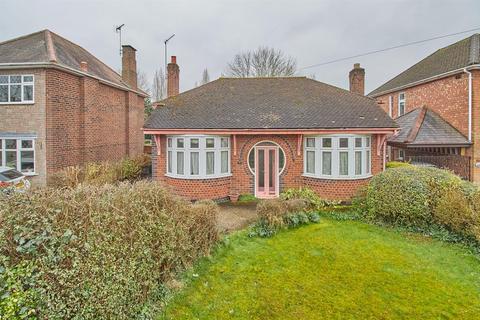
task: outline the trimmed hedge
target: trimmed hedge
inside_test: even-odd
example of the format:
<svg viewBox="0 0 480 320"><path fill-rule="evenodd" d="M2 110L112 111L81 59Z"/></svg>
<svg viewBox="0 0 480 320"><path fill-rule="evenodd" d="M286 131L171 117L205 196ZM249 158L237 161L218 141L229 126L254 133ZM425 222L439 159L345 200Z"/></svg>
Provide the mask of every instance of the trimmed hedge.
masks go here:
<svg viewBox="0 0 480 320"><path fill-rule="evenodd" d="M8 314L9 319L23 318L60 319L146 319L157 312L167 288L165 284L178 272L191 265L198 258L207 254L218 239L216 224L217 205L212 202L202 202L193 205L173 196L156 183L140 182L134 184L124 183L114 186L83 186L73 189L41 189L25 194L17 194L0 200L0 314Z"/></svg>
<svg viewBox="0 0 480 320"><path fill-rule="evenodd" d="M362 190L360 195L355 201L356 206L366 220L379 222L399 226L427 230L437 226L459 235L463 240L480 242L480 217L480 191L471 183L462 180L457 176L448 171L434 168L408 166L388 170L373 177L366 189Z"/></svg>

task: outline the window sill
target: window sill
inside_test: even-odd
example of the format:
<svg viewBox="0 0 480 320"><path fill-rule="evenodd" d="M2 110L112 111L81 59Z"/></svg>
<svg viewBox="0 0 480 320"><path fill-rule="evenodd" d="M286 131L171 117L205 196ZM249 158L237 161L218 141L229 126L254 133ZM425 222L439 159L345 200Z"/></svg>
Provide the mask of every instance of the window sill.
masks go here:
<svg viewBox="0 0 480 320"><path fill-rule="evenodd" d="M184 180L213 180L223 178L230 177L233 175L230 173L228 174L226 174L214 176L185 176L169 174L165 174L165 176L170 178Z"/></svg>
<svg viewBox="0 0 480 320"><path fill-rule="evenodd" d="M33 105L36 103L33 101L31 102L0 102L0 105Z"/></svg>
<svg viewBox="0 0 480 320"><path fill-rule="evenodd" d="M357 176L318 176L310 174L302 174L303 177L311 178L315 179L324 180L360 180L367 179L372 177L372 174Z"/></svg>
<svg viewBox="0 0 480 320"><path fill-rule="evenodd" d="M27 177L39 176L38 175L40 174L33 172L24 173L22 172L23 175Z"/></svg>

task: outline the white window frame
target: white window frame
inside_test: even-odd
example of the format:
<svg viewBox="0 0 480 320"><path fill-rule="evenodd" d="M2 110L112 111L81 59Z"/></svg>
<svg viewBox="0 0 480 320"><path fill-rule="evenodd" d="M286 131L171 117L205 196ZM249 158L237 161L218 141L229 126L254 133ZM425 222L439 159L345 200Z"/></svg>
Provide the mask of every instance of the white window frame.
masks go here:
<svg viewBox="0 0 480 320"><path fill-rule="evenodd" d="M304 139L304 162L303 175L307 177L338 180L347 180L364 179L372 176L371 171L371 135L341 134L337 134L335 135L329 135L307 136ZM331 175L322 174L323 166L323 152L331 152ZM340 152L348 152L348 175L340 175ZM307 151L315 151L315 173L307 173L306 169L307 167ZM355 174L355 152L361 152L361 174ZM340 138L348 138L348 148L340 148ZM331 147L323 147L322 142L322 138L331 138ZM315 147L307 147L307 139L314 138L315 140ZM362 143L361 147L355 147L355 138L361 138Z"/></svg>
<svg viewBox="0 0 480 320"><path fill-rule="evenodd" d="M398 118L406 113L406 96L405 92L400 92L398 96ZM402 95L404 97L401 99ZM403 109L403 112L400 111ZM402 105L402 109L401 107Z"/></svg>
<svg viewBox="0 0 480 320"><path fill-rule="evenodd" d="M165 176L173 178L186 179L211 179L231 176L231 142L229 136L201 135L176 135L174 136L167 136L167 144L166 149L167 151ZM197 174L191 174L191 153L198 152L199 165L198 163L199 173ZM178 174L177 172L177 152L184 152L184 174ZM214 152L214 170L213 174L207 174L207 152ZM221 158L224 151L228 152L228 170L224 173L221 172L222 167ZM198 139L199 144L198 148L191 148L191 139ZM207 148L207 139L214 139L214 147ZM182 148L177 147L177 139L183 139L184 143ZM169 167L169 157L168 155L171 151L171 162L172 160L171 172L168 171ZM223 148L221 144L222 139L227 139L227 146Z"/></svg>
<svg viewBox="0 0 480 320"><path fill-rule="evenodd" d="M389 97L389 113L388 113L391 118L393 118L393 97L391 94Z"/></svg>
<svg viewBox="0 0 480 320"><path fill-rule="evenodd" d="M0 86L7 86L8 88L7 93L8 97L8 101L4 102L0 102L0 105L23 104L34 104L35 102L35 76L31 74L10 74L12 75L4 74L0 74L0 78L5 76L9 78L7 83L0 83ZM12 85L21 85L21 101L17 102L11 102L10 99L10 89ZM32 86L32 100L25 100L24 97L24 87L26 86ZM10 79L16 76L20 76L21 78L21 82L19 83L12 83ZM32 81L30 82L24 81L25 76L26 77L32 77Z"/></svg>
<svg viewBox="0 0 480 320"><path fill-rule="evenodd" d="M29 137L15 137L1 136L0 134L0 150L1 156L0 167L6 167L7 165L6 152L16 150L16 167L15 169L21 172L26 176L31 176L36 175L36 161L35 142L35 138ZM33 159L34 171L21 171L21 162L22 158L21 153L23 151L33 151ZM6 140L16 140L16 149L6 149ZM22 141L27 141L27 140L32 142L32 148L22 148Z"/></svg>

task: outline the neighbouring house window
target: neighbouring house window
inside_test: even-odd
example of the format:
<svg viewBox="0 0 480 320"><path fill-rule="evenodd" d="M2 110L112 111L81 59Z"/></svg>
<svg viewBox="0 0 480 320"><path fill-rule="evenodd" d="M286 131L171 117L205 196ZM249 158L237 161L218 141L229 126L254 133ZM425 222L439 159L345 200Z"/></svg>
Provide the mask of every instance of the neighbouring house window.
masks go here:
<svg viewBox="0 0 480 320"><path fill-rule="evenodd" d="M0 138L0 166L7 167L11 167L25 174L35 174L35 162L34 139L28 138Z"/></svg>
<svg viewBox="0 0 480 320"><path fill-rule="evenodd" d="M9 104L14 103L18 104L25 103L34 103L34 75L0 75L0 104Z"/></svg>
<svg viewBox="0 0 480 320"><path fill-rule="evenodd" d="M371 175L371 140L370 136L364 135L346 135L318 136L305 138L304 159L304 175L314 177L336 179L348 179L363 178Z"/></svg>
<svg viewBox="0 0 480 320"><path fill-rule="evenodd" d="M400 160L404 160L405 158L405 153L403 149L399 149L398 154L398 159Z"/></svg>
<svg viewBox="0 0 480 320"><path fill-rule="evenodd" d="M230 175L230 146L229 137L217 136L195 136L184 135L180 136L171 136L167 137L167 175L172 177L190 179L216 178ZM175 164L176 170L172 171L172 164Z"/></svg>
<svg viewBox="0 0 480 320"><path fill-rule="evenodd" d="M405 101L405 93L401 93L399 94L398 109L398 116L401 116L405 114L405 108L406 110Z"/></svg>
<svg viewBox="0 0 480 320"><path fill-rule="evenodd" d="M393 96L389 96L389 110L388 112L390 113L388 113L391 118L393 117Z"/></svg>

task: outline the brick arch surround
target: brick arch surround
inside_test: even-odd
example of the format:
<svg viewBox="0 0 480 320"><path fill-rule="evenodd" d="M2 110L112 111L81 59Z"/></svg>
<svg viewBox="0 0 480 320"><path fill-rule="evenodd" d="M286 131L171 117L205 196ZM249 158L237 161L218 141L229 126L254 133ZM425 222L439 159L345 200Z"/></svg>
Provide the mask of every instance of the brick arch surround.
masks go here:
<svg viewBox="0 0 480 320"><path fill-rule="evenodd" d="M304 186L312 188L321 196L327 199L347 200L355 195L356 190L367 183L370 178L355 180L337 180L303 177L303 145L299 156L297 152L297 135L264 135L260 136L244 135L237 135L236 140L237 152L234 156L233 144L232 140L231 161L231 176L223 178L191 180L165 177L166 163L165 150L157 157L155 147L152 153L154 179L163 182L176 193L191 200L208 199L221 199L242 194L254 194L254 176L248 168L248 154L254 145L262 141L270 141L279 145L285 153L285 168L280 176L280 192L288 188L296 188ZM371 147L372 167L372 173L376 174L382 170L382 156L377 155L376 144L376 136L372 135ZM162 150L166 143L166 138L161 136Z"/></svg>

